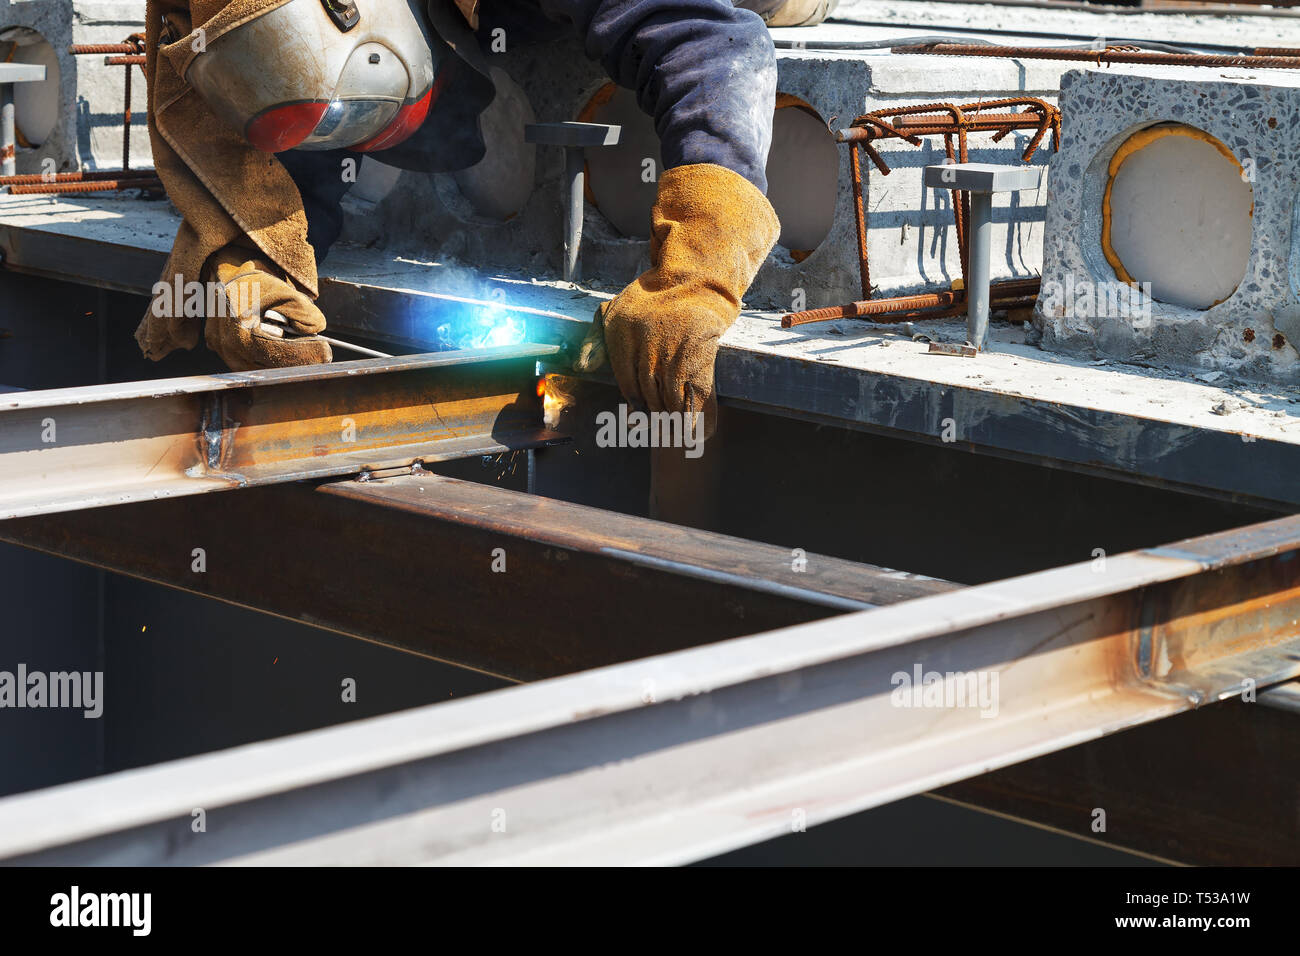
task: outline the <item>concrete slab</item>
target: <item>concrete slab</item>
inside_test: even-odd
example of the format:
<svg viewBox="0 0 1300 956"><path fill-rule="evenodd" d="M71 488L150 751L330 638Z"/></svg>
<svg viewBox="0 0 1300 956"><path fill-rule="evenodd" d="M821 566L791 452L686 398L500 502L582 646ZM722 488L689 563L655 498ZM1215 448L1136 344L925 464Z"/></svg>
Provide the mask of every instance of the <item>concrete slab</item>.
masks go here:
<svg viewBox="0 0 1300 956"><path fill-rule="evenodd" d="M1300 333L1300 298L1293 224L1300 173L1286 158L1299 150L1300 74L1295 71L1146 67L1122 74L1102 69L1071 70L1062 78L1064 144L1053 160L1044 255L1043 289L1034 320L1044 331L1043 346L1071 354L1174 366L1201 372L1217 370L1245 379L1294 383L1300 373L1300 357L1291 339ZM1179 141L1142 167L1141 156L1165 147L1174 135ZM1129 279L1150 284L1140 295L1128 295ZM1209 156L1205 164L1189 162L1195 149ZM1206 283L1189 279L1189 270L1199 271ZM1105 294L1122 288L1124 302ZM1123 214L1124 234L1114 231ZM1127 184L1124 175L1147 179ZM1225 201L1240 192L1234 207Z"/></svg>
<svg viewBox="0 0 1300 956"><path fill-rule="evenodd" d="M900 328L846 321L782 330L777 313L749 312L723 337L718 366L719 390L725 401L768 412L1165 487L1284 509L1300 508L1300 388L1243 384L1225 375L1206 381L1167 370L1054 356L1026 343L1023 328L995 323L989 349L974 359L934 355ZM525 310L529 340L577 344L596 304L615 290L594 290L510 275L479 273L452 262L438 262L344 244L325 264L322 301L334 332L429 349L437 326L472 302L506 303L511 310ZM177 222L164 204L114 199L0 197L0 242L7 268L144 294L161 267ZM938 340L960 341L966 332L960 321L915 326ZM145 278L127 279L128 269Z"/></svg>
<svg viewBox="0 0 1300 956"><path fill-rule="evenodd" d="M0 59L46 66L47 79L17 93L17 124L30 146L21 145L17 154L17 172L22 174L122 168L123 154L122 123L125 67L103 65L104 55L74 56L67 51L71 44L120 43L131 34L144 31L144 5L137 0L0 0ZM146 86L140 66L132 69L132 118L131 166L141 168L153 165L146 127Z"/></svg>

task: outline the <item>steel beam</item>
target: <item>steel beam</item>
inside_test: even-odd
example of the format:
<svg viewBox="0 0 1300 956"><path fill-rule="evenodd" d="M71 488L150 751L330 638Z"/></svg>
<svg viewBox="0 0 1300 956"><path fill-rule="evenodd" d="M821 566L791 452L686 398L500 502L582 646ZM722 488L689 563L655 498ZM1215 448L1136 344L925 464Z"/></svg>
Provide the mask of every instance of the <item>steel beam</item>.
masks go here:
<svg viewBox="0 0 1300 956"><path fill-rule="evenodd" d="M549 677L950 590L953 584L814 554L797 559L787 549L463 481L425 474L380 480L274 486L194 499L159 501L0 522L0 539L516 680ZM204 548L205 571L193 571L191 549ZM248 558L249 541L257 541L257 560Z"/></svg>
<svg viewBox="0 0 1300 956"><path fill-rule="evenodd" d="M767 633L0 800L0 859L20 863L192 864L197 863L678 863L710 856L1240 694L1247 679L1263 687L1300 674L1300 520L1289 518L1230 532L1025 576ZM969 707L950 697L970 674L997 692ZM207 832L190 830L195 807L206 810ZM907 687L917 669L944 677Z"/></svg>
<svg viewBox="0 0 1300 956"><path fill-rule="evenodd" d="M1072 368L1067 361L1051 371L1055 379L1076 383L1065 389L990 365L976 381L951 375L928 358L926 369L896 363L897 349L853 357L836 345L834 362L775 331L776 317L743 315L718 351L717 382L720 401L759 412L938 444L947 418L960 425L959 449L1285 511L1300 507L1300 484L1290 479L1300 465L1300 444L1280 432L1269 410L1261 408L1228 420L1209 413L1215 403L1231 398L1230 391L1200 384L1160 382L1160 403L1120 399L1113 381L1141 382L1116 372L1107 385L1098 379L1105 370ZM0 251L8 270L146 295L164 266L167 248L155 236L175 226L144 203L102 220L71 211L30 226L14 211L0 218ZM426 348L436 327L481 302L425 292L429 279L400 261L371 250L349 262L351 279L322 276L320 303L336 333ZM510 311L526 319L529 341L578 346L598 298L573 299L571 291L519 284L496 284ZM1047 368L1031 348L1023 353L1025 371ZM1169 387L1177 390L1174 411L1162 407ZM1189 417L1176 409L1204 405L1204 415ZM569 373L569 358L559 358L549 370ZM1240 466L1243 450L1250 454L1250 468ZM534 308L513 300L527 293ZM135 229L122 229L123 214ZM739 330L748 344L736 344Z"/></svg>
<svg viewBox="0 0 1300 956"><path fill-rule="evenodd" d="M536 394L536 361L557 351L554 346L524 345L462 352L444 352L312 366L7 394L0 402L0 519L342 474L537 446L560 439L543 428L540 401Z"/></svg>

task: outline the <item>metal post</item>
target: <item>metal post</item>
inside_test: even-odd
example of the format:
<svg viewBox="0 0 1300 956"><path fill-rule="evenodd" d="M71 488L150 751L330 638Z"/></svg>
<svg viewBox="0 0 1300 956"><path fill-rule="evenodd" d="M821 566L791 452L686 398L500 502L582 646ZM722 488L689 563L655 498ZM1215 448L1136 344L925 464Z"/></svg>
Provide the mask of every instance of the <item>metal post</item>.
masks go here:
<svg viewBox="0 0 1300 956"><path fill-rule="evenodd" d="M565 151L565 177L563 278L567 281L575 281L577 277L584 211L585 175L585 149L591 147L612 146L618 143L621 131L621 126L580 122L555 122L525 125L525 142L542 145L562 146Z"/></svg>
<svg viewBox="0 0 1300 956"><path fill-rule="evenodd" d="M565 216L564 281L575 281L578 276L578 258L581 241L584 214L585 158L584 150L579 147L566 147L565 152L565 171L567 194Z"/></svg>
<svg viewBox="0 0 1300 956"><path fill-rule="evenodd" d="M16 145L15 122L14 89L12 83L0 83L0 158L0 175L9 176L16 174Z"/></svg>
<svg viewBox="0 0 1300 956"><path fill-rule="evenodd" d="M132 91L132 66L127 64L124 68L124 98L123 121L123 157L122 168L124 172L130 169L130 130L132 119L131 103Z"/></svg>
<svg viewBox="0 0 1300 956"><path fill-rule="evenodd" d="M986 347L989 327L990 268L992 237L992 193L970 192L969 284L967 288L967 342L981 351Z"/></svg>
<svg viewBox="0 0 1300 956"><path fill-rule="evenodd" d="M992 248L992 194L997 193L1039 189L1042 181L1043 167L972 163L949 163L925 167L922 180L927 188L953 190L966 193L970 198L970 216L965 225L968 230L966 283L967 315L967 343L979 352L987 346L989 330L991 260Z"/></svg>

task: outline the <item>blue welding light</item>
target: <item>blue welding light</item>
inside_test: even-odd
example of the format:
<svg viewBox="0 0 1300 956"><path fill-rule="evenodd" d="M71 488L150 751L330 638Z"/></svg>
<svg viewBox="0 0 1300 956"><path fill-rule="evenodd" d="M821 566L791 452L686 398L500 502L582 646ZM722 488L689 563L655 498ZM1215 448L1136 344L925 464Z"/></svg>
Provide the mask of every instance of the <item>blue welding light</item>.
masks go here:
<svg viewBox="0 0 1300 956"><path fill-rule="evenodd" d="M524 342L527 325L522 318L499 306L474 306L465 310L463 315L452 321L439 324L436 330L436 340L440 350L457 349L461 350L511 345Z"/></svg>

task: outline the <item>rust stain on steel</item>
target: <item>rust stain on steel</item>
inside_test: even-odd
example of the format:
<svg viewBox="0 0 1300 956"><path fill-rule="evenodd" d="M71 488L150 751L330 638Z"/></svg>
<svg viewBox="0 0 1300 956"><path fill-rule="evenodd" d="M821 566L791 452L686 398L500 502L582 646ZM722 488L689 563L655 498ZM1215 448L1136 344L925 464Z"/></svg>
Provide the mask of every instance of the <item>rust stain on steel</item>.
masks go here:
<svg viewBox="0 0 1300 956"><path fill-rule="evenodd" d="M540 402L535 392L535 357L556 352L555 346L523 345L479 354L426 354L389 360L174 379L141 386L133 383L7 397L3 430L14 438L0 455L0 516L11 517L175 494L188 495L248 485L352 473L368 467L468 456L481 449L549 445L562 437L543 430ZM60 444L41 446L39 422L54 409L60 409Z"/></svg>
<svg viewBox="0 0 1300 956"><path fill-rule="evenodd" d="M531 378L524 379L519 367L471 366L441 370L435 379L418 370L337 380L326 393L313 383L285 384L267 392L226 392L220 469L237 471L310 457L316 457L534 427L541 419L541 405Z"/></svg>
<svg viewBox="0 0 1300 956"><path fill-rule="evenodd" d="M1194 670L1213 660L1280 643L1300 634L1300 562L1295 551L1214 571L1197 577L1195 588L1185 581L1174 582L1153 595L1162 622L1153 629L1153 638L1163 643L1170 667L1176 670Z"/></svg>

